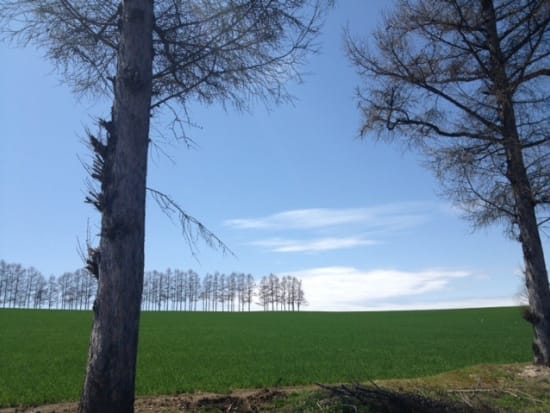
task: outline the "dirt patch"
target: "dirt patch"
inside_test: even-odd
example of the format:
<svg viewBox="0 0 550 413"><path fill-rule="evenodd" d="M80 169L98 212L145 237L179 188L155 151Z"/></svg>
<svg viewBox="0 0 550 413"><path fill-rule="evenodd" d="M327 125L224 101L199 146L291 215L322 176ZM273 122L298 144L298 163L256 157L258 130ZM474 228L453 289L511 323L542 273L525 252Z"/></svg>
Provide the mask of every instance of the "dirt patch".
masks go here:
<svg viewBox="0 0 550 413"><path fill-rule="evenodd" d="M282 389L240 390L226 395L206 393L186 394L171 396L137 397L135 404L135 413L172 413L179 412L183 413L192 412L232 412L253 413L265 411L264 406L286 398L288 394L296 389L286 388ZM0 409L0 413L76 413L78 409L78 403L65 403L40 406L36 407L23 407Z"/></svg>
<svg viewBox="0 0 550 413"><path fill-rule="evenodd" d="M200 394L182 395L170 397L141 398L136 401L136 412L169 412L173 411L182 412L210 411L231 412L256 412L261 411L263 406L276 400L286 398L288 393L282 391L269 389L251 391L245 390L237 391L227 395L211 394Z"/></svg>
<svg viewBox="0 0 550 413"><path fill-rule="evenodd" d="M4 408L0 409L0 413L72 413L76 412L78 407L77 403L63 403L57 404L47 405L35 407L24 407L8 408Z"/></svg>
<svg viewBox="0 0 550 413"><path fill-rule="evenodd" d="M549 367L534 365L526 365L519 371L518 375L523 378L532 379L542 380L546 379L550 379L550 369Z"/></svg>
<svg viewBox="0 0 550 413"><path fill-rule="evenodd" d="M374 389L360 386L350 387L338 387L348 392L328 392L317 386L293 387L282 387L263 389L238 390L228 394L198 393L148 397L138 397L135 402L135 413L241 412L245 413L268 412L303 412L320 411L333 412L340 411L359 412L373 394L377 398L402 406L410 402L418 402L424 410L414 411L466 411L487 412L494 411L512 413L535 413L550 412L550 368L536 366L529 364L512 364L508 365L478 365L425 378L377 381ZM0 409L0 413L77 413L77 402L34 407ZM395 411L403 412L403 408L399 407Z"/></svg>

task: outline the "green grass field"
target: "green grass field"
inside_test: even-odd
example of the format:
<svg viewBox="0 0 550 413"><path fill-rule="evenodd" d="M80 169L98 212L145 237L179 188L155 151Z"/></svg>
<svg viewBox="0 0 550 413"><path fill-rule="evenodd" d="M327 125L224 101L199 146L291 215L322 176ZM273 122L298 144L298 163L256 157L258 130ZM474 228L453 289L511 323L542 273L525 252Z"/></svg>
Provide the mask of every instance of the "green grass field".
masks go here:
<svg viewBox="0 0 550 413"><path fill-rule="evenodd" d="M404 312L356 313L143 313L138 367L137 390L139 395L170 394L202 390L218 392L241 388L363 381L372 379L421 377L476 364L525 362L531 360L531 327L522 319L518 308ZM84 377L92 314L88 312L13 310L2 309L0 313L0 406L37 405L78 399Z"/></svg>

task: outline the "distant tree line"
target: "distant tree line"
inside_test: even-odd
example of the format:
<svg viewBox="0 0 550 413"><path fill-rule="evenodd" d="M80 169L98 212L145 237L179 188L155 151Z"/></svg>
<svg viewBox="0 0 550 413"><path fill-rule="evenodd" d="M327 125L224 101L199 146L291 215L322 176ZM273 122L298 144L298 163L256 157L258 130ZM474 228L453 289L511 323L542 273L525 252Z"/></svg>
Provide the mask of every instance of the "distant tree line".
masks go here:
<svg viewBox="0 0 550 413"><path fill-rule="evenodd" d="M164 272L154 271L147 271L145 275L142 302L142 309L149 311L171 310L176 311L250 311L255 295L256 284L254 278L251 274L237 273L232 273L228 275L218 273L206 274L203 279L193 270L184 271L168 269Z"/></svg>
<svg viewBox="0 0 550 413"><path fill-rule="evenodd" d="M258 290L259 305L263 307L264 311L299 311L302 306L307 304L302 286L302 281L293 276L284 276L281 278L271 273L268 277L265 276L261 279Z"/></svg>
<svg viewBox="0 0 550 413"><path fill-rule="evenodd" d="M208 273L202 278L193 270L184 271L167 269L165 272L149 271L145 273L142 303L142 309L146 311L218 311L222 312L251 311L251 304L256 303L266 311L299 311L306 302L301 280L291 276L285 276L281 278L273 274L263 277L258 286L252 274L237 273L225 274L217 272L213 274Z"/></svg>
<svg viewBox="0 0 550 413"><path fill-rule="evenodd" d="M207 274L202 278L193 270L186 271L168 269L163 272L159 271L149 271L145 273L142 303L142 311L219 311L223 312L250 311L252 304L257 304L265 311L299 311L306 302L301 280L291 276L279 277L273 274L263 277L258 285L251 274L238 273L234 272L228 275L221 273ZM21 264L11 263L0 260L0 308L21 308L83 310L92 308L97 288L97 280L85 269L78 269L72 272L66 272L57 277L53 275L46 277L39 271L32 267L25 268Z"/></svg>
<svg viewBox="0 0 550 413"><path fill-rule="evenodd" d="M96 280L90 276L85 269L79 269L73 272L67 272L57 277L53 275L47 278L39 271L32 267L26 268L19 264L6 262L0 259L0 307L7 308L36 308L81 310L91 308L96 290Z"/></svg>

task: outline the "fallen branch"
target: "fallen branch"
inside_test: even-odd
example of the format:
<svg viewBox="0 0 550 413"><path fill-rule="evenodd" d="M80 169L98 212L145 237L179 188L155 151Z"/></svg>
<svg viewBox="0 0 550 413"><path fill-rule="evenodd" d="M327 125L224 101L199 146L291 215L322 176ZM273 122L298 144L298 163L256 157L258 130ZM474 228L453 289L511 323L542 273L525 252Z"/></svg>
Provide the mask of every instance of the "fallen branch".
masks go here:
<svg viewBox="0 0 550 413"><path fill-rule="evenodd" d="M329 386L318 384L318 386L326 390L346 403L353 402L355 406L367 406L378 412L385 413L439 413L443 412L450 413L470 413L475 411L472 407L464 403L439 400L428 397L417 393L396 391L380 387L373 382L368 386L357 384L351 385Z"/></svg>
<svg viewBox="0 0 550 413"><path fill-rule="evenodd" d="M510 389L502 388L504 389L490 388L470 388L466 389L459 389L447 390L447 393L457 393L461 394L472 393L472 394L479 393L504 393L516 398L524 398L536 403L543 403L543 401L539 399L535 398L529 394L523 391L516 389Z"/></svg>

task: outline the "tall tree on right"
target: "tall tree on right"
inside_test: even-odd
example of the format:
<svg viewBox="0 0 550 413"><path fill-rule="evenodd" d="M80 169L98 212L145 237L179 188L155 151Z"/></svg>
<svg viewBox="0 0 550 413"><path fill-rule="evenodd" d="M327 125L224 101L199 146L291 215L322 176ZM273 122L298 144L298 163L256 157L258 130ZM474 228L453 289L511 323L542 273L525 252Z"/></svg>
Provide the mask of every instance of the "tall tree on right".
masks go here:
<svg viewBox="0 0 550 413"><path fill-rule="evenodd" d="M346 34L347 53L364 81L358 89L358 106L363 116L361 134L371 133L378 138L403 141L413 148L418 148L427 155L427 163L441 180L445 193L459 205L476 227L495 222L505 222L507 233L521 242L525 267L525 279L529 302L526 318L532 323L534 332L533 348L535 363L550 366L550 293L540 229L549 220L550 188L550 87L548 79L550 75L550 3L546 0L399 0L392 11L388 13L370 43Z"/></svg>

